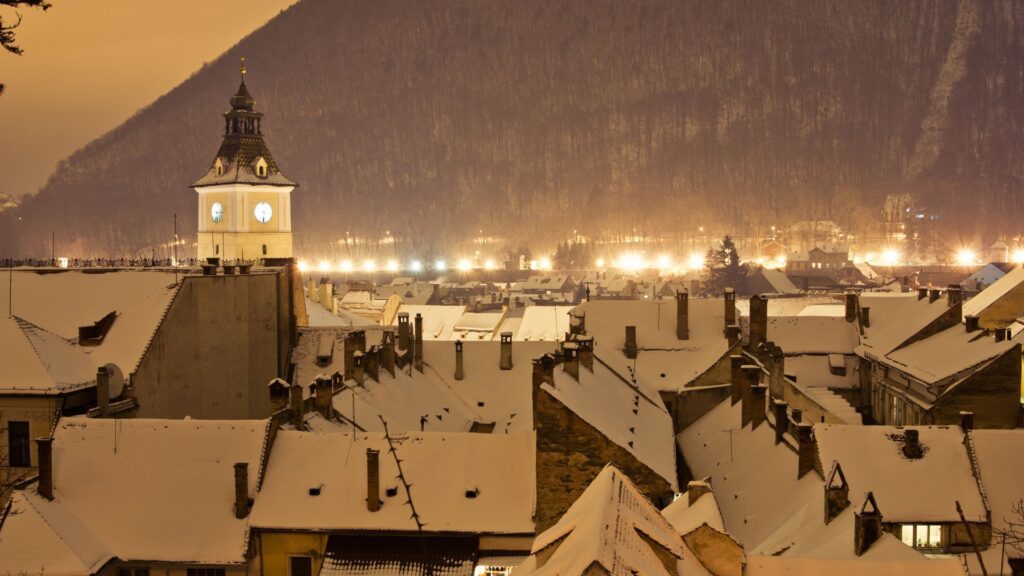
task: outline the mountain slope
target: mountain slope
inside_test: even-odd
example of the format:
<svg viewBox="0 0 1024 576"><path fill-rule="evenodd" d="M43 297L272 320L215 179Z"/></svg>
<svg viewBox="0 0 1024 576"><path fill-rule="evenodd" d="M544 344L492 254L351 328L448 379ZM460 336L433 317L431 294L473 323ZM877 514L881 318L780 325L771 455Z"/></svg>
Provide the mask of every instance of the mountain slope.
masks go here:
<svg viewBox="0 0 1024 576"><path fill-rule="evenodd" d="M297 251L326 254L348 235L376 239L387 231L415 245L442 246L483 236L551 245L575 229L587 234L680 233L720 223L734 229L804 218L828 218L855 230L891 192L918 192L941 213L976 215L948 222L957 233L1010 231L1024 212L1024 4L1012 1L777 2L648 0L511 1L302 0L130 120L62 162L45 187L18 209L0 214L0 254L48 254L51 229L64 253L143 255L170 238L174 211L184 234L195 233L195 194L186 186L208 168L220 141L221 115L237 85L237 57L245 54L250 72L246 80L265 118L266 139L284 173L301 184L292 199Z"/></svg>

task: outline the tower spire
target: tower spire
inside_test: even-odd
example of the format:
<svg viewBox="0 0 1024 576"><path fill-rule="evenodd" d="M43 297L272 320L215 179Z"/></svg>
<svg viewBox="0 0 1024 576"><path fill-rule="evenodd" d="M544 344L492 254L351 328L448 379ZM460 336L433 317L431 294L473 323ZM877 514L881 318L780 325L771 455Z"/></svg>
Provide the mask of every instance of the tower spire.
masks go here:
<svg viewBox="0 0 1024 576"><path fill-rule="evenodd" d="M240 60L240 69L241 82L244 83L245 77L247 70L245 64L246 57L241 55Z"/></svg>

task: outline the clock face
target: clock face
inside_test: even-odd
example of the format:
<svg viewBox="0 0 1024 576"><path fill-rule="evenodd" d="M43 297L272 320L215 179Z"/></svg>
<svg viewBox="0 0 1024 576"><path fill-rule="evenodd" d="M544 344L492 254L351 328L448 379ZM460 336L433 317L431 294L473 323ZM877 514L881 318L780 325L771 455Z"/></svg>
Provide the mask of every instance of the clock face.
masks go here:
<svg viewBox="0 0 1024 576"><path fill-rule="evenodd" d="M257 220L262 223L266 223L270 221L273 212L269 203L261 202L255 206L254 215Z"/></svg>
<svg viewBox="0 0 1024 576"><path fill-rule="evenodd" d="M224 213L224 209L221 203L216 202L211 205L211 215L213 222L218 223L222 221Z"/></svg>

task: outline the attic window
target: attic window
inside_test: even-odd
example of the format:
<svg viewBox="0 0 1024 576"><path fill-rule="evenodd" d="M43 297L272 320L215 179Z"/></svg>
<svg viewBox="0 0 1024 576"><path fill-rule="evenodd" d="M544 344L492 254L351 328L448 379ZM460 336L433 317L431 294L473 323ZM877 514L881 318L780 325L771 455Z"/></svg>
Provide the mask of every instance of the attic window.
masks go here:
<svg viewBox="0 0 1024 576"><path fill-rule="evenodd" d="M220 158L217 158L214 165L215 172L216 176L222 176L224 172L224 167L223 163Z"/></svg>
<svg viewBox="0 0 1024 576"><path fill-rule="evenodd" d="M259 157L255 164L255 171L257 176L261 178L266 178L267 176L268 165L264 158Z"/></svg>

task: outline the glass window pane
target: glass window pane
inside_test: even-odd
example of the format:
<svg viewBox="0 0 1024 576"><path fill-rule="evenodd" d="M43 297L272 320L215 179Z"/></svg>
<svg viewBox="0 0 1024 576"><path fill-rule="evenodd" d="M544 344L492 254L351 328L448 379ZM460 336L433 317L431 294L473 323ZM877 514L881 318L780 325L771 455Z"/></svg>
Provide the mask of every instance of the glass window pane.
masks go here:
<svg viewBox="0 0 1024 576"><path fill-rule="evenodd" d="M913 527L912 525L903 525L901 532L901 539L906 545L910 546L914 546Z"/></svg>
<svg viewBox="0 0 1024 576"><path fill-rule="evenodd" d="M939 547L942 545L941 530L941 526L937 525L929 526L929 545L933 547Z"/></svg>

